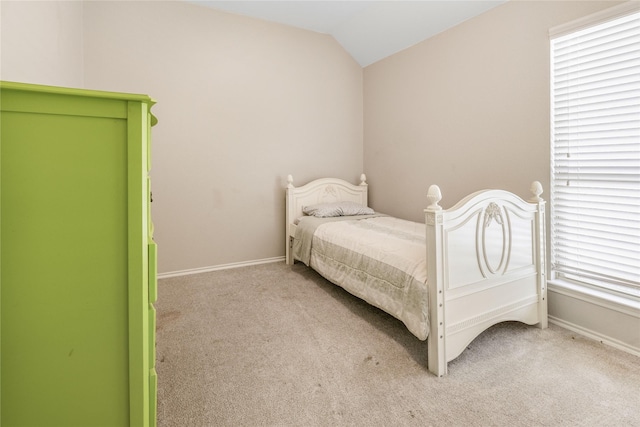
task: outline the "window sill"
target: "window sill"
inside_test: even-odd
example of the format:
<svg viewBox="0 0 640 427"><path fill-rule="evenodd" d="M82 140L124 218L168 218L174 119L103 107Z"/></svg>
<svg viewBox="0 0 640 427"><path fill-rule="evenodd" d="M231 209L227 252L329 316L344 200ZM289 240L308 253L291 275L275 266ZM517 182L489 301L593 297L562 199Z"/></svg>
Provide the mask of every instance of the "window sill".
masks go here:
<svg viewBox="0 0 640 427"><path fill-rule="evenodd" d="M548 280L548 291L553 292L571 297L593 304L617 311L640 319L640 298L630 295L624 295L612 292L573 282L559 279Z"/></svg>

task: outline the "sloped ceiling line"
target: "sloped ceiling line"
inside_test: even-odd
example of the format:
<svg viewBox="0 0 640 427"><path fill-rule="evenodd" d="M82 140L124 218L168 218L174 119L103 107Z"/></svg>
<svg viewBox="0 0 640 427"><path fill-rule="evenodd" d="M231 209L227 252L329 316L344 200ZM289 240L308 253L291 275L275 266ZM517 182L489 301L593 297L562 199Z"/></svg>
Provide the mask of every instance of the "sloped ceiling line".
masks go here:
<svg viewBox="0 0 640 427"><path fill-rule="evenodd" d="M485 12L508 0L486 1L482 0L472 1L457 0L439 1L426 0L420 1L351 1L225 1L185 0L191 3L224 11L288 25L333 36L361 66L365 67Z"/></svg>

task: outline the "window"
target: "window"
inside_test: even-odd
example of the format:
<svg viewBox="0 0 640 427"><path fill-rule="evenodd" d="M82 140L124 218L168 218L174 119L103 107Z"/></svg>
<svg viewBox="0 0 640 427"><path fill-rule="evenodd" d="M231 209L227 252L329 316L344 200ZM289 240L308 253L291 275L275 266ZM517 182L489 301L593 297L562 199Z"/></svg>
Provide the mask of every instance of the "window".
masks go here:
<svg viewBox="0 0 640 427"><path fill-rule="evenodd" d="M552 279L559 279L620 295L640 297L640 10L627 5L625 9L599 23L568 32L563 28L560 34L551 33L551 261Z"/></svg>

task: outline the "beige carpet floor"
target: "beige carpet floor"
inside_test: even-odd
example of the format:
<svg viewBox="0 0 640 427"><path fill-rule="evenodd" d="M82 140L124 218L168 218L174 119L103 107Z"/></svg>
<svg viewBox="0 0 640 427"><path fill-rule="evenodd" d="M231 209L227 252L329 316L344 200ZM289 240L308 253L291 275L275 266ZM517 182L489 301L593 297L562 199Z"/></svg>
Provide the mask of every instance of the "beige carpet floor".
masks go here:
<svg viewBox="0 0 640 427"><path fill-rule="evenodd" d="M290 267L281 262L160 280L157 313L158 426L507 426L640 426L640 358L552 325L546 331L514 322L496 325L474 340L460 357L449 363L449 376L439 379L426 370L426 342L418 341L398 320L354 297L301 264Z"/></svg>

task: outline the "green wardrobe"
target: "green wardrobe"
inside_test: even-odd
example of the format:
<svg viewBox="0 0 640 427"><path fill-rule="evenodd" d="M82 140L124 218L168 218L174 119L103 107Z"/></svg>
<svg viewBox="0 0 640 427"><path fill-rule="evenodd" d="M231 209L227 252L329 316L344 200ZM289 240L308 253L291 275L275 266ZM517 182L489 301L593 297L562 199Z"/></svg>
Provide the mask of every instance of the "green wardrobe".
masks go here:
<svg viewBox="0 0 640 427"><path fill-rule="evenodd" d="M153 307L157 295L156 247L152 239L149 180L150 158L150 128L156 121L149 111L154 102L147 96L0 82L1 248L0 256L1 410L0 419L2 427L21 426L153 426L156 422L157 378L155 372L155 311Z"/></svg>

